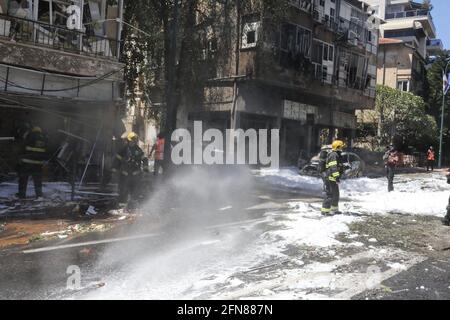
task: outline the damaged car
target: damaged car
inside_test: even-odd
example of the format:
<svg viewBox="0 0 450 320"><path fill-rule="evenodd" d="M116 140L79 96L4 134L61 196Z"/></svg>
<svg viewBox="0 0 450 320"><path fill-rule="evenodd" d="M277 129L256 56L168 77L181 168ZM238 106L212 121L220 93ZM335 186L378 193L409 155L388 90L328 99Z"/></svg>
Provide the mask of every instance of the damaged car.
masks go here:
<svg viewBox="0 0 450 320"><path fill-rule="evenodd" d="M365 162L356 153L350 152L343 152L342 155L344 168L344 172L343 179L352 179L362 177L364 173L365 167ZM301 175L316 176L320 176L319 167L320 153L325 152L331 152L331 146L327 146L322 148L321 152L315 156L305 165L301 165L299 168Z"/></svg>

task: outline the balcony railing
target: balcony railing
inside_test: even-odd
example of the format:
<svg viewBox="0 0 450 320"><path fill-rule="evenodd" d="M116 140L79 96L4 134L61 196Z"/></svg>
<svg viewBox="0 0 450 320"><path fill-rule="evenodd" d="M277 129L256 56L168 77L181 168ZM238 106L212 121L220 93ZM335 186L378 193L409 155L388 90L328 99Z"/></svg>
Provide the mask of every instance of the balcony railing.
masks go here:
<svg viewBox="0 0 450 320"><path fill-rule="evenodd" d="M426 9L421 9L419 10L403 11L391 13L386 13L386 19L397 19L413 17L418 17L427 16L431 18L430 11Z"/></svg>
<svg viewBox="0 0 450 320"><path fill-rule="evenodd" d="M100 36L87 34L76 30L72 30L60 26L52 25L46 23L0 14L0 37L4 37L17 42L31 43L37 46L49 47L54 49L67 51L85 55L117 59L118 57L117 49L118 41L114 39Z"/></svg>

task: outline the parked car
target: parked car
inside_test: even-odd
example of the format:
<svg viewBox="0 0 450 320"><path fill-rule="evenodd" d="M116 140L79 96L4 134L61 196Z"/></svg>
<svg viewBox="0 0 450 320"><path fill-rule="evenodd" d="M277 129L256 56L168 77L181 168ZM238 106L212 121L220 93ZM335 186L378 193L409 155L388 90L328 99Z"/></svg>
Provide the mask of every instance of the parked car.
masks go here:
<svg viewBox="0 0 450 320"><path fill-rule="evenodd" d="M363 160L355 153L351 152L343 152L342 155L345 169L343 177L345 179L349 179L362 177L365 168L365 164ZM304 166L299 168L302 175L318 176L320 175L318 170L319 164L319 154L318 154L312 158L309 163ZM331 147L328 146L321 149L324 150L331 151Z"/></svg>

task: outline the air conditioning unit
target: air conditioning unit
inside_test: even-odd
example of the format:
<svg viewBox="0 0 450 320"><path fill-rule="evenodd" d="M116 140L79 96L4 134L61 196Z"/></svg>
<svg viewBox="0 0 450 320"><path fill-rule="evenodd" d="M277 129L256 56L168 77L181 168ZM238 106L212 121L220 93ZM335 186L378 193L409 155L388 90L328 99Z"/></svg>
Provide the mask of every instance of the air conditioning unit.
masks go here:
<svg viewBox="0 0 450 320"><path fill-rule="evenodd" d="M306 0L302 0L300 4L300 8L305 11L310 12L312 6L311 1Z"/></svg>
<svg viewBox="0 0 450 320"><path fill-rule="evenodd" d="M356 46L358 45L358 34L355 32L351 30L349 30L348 33L347 38L349 43L350 43Z"/></svg>

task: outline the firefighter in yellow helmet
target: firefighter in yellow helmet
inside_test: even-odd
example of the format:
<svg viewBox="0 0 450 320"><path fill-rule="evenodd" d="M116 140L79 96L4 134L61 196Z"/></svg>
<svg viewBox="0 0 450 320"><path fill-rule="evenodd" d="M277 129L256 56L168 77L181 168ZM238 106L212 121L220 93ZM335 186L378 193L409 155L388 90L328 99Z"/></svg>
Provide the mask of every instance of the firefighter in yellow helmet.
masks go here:
<svg viewBox="0 0 450 320"><path fill-rule="evenodd" d="M112 171L119 174L119 203L127 203L130 195L133 200L137 200L142 175L142 171L148 172L148 160L142 150L138 145L139 138L137 134L132 132L127 135L125 146L117 153L115 157Z"/></svg>
<svg viewBox="0 0 450 320"><path fill-rule="evenodd" d="M339 207L340 193L339 188L340 178L342 177L344 169L341 154L344 148L346 147L344 142L340 140L337 140L332 143L332 150L327 157L326 162L325 179L324 179L326 195L321 210L323 215L329 215L340 214Z"/></svg>

